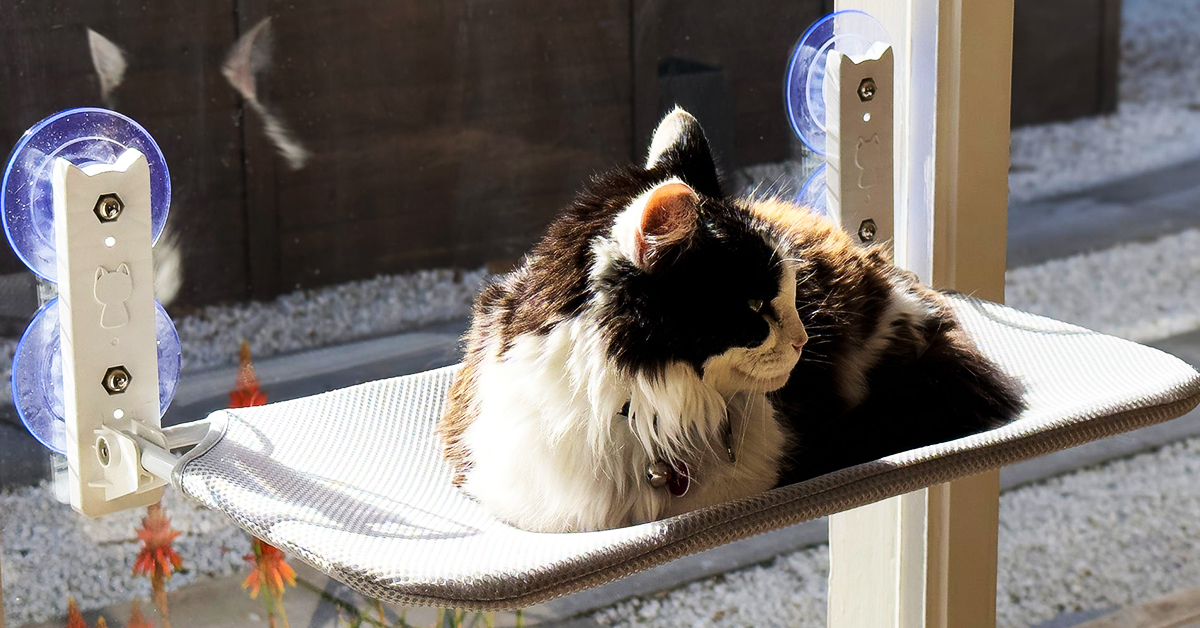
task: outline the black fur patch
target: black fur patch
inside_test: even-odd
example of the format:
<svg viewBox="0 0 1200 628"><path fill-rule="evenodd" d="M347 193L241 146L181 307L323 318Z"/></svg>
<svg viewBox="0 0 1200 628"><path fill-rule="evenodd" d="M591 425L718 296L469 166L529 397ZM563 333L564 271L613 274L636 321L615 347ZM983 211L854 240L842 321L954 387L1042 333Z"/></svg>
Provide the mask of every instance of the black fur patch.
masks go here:
<svg viewBox="0 0 1200 628"><path fill-rule="evenodd" d="M769 335L768 322L748 305L751 300L772 301L778 294L782 269L779 258L758 232L753 231L748 215L719 199L702 200L700 228L684 250L679 251L665 264L648 273L628 263L619 263L604 278L600 289L609 295L608 305L601 313L601 322L610 340L609 355L622 368L632 372L657 374L674 359L686 362L700 372L704 361L733 347L759 346Z"/></svg>
<svg viewBox="0 0 1200 628"><path fill-rule="evenodd" d="M557 219L520 268L487 288L478 301L477 313L493 320L505 351L517 335L549 332L554 326L575 316L594 296L587 276L595 261L591 248L596 237L609 237L616 217L643 193L674 176L687 183L701 196L697 232L648 272L624 260L614 265L597 286L608 298L599 320L609 342L609 356L624 370L655 375L673 361L684 361L699 371L704 361L731 348L760 345L770 333L767 322L747 304L752 300L770 301L779 294L780 260L746 211L720 196L720 184L703 132L695 125L683 134L683 143L669 148L653 169L630 167L595 177Z"/></svg>

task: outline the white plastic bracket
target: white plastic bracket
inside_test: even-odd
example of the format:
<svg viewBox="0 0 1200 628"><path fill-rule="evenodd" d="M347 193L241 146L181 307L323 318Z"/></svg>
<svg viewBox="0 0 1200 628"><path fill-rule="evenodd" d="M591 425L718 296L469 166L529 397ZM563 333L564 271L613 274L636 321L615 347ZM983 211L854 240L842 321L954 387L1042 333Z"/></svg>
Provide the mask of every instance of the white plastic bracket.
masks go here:
<svg viewBox="0 0 1200 628"><path fill-rule="evenodd" d="M893 135L894 67L892 47L877 41L863 55L857 56L830 51L827 57L824 90L825 98L828 205L832 215L860 244L891 241L894 234Z"/></svg>
<svg viewBox="0 0 1200 628"><path fill-rule="evenodd" d="M160 499L165 480L146 471L141 462L143 445L167 446L161 431L152 260L150 173L146 156L130 148L112 164L94 164L80 168L61 158L55 162L52 182L59 285L60 337L71 507L84 515L95 516L151 504Z"/></svg>

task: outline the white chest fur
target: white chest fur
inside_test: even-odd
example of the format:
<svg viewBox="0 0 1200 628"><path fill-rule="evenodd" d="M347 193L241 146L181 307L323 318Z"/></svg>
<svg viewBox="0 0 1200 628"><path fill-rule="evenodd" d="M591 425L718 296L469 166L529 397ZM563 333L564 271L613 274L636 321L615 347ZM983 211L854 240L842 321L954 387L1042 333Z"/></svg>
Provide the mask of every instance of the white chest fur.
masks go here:
<svg viewBox="0 0 1200 628"><path fill-rule="evenodd" d="M671 368L661 384L623 377L607 362L603 338L586 316L558 326L548 334L519 336L502 358L492 346L478 373L479 412L462 436L472 459L462 487L502 519L528 530L551 531L604 529L653 520L771 488L776 480L785 438L766 396L741 393L726 401L687 367ZM688 462L692 486L686 495L675 499L664 489L651 488L645 475L650 462L665 454ZM724 449L723 427L727 409L737 454L731 463ZM628 421L618 413L629 400L636 420Z"/></svg>

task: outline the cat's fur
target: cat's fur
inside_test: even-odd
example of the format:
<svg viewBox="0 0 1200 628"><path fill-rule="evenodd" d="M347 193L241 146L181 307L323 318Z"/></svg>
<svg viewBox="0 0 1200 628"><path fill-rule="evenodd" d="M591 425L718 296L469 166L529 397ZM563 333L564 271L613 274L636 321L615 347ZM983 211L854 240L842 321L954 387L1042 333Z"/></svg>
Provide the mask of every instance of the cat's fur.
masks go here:
<svg viewBox="0 0 1200 628"><path fill-rule="evenodd" d="M839 227L781 200L739 201L725 197L704 134L693 117L677 108L656 129L647 163L599 176L564 211L518 269L486 286L477 299L464 362L452 387L440 428L445 454L457 473L456 483L500 517L522 528L544 531L594 530L658 519L789 483L895 452L980 431L1009 420L1021 407L1015 384L978 353L958 327L941 296L892 266L882 248L857 248ZM680 498L649 484L647 469L657 459L687 470L691 489Z"/></svg>

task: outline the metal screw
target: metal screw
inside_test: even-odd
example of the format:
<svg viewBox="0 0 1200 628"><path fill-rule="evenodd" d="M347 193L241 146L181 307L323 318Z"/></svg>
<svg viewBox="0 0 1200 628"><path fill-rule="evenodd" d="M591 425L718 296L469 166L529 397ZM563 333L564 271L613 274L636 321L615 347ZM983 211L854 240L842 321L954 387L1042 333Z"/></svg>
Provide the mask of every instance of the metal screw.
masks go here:
<svg viewBox="0 0 1200 628"><path fill-rule="evenodd" d="M861 81L857 91L861 101L865 102L872 100L876 92L877 87L876 84L872 78L868 77Z"/></svg>
<svg viewBox="0 0 1200 628"><path fill-rule="evenodd" d="M107 370L102 383L106 391L111 395L119 394L125 392L131 381L131 375L124 366L115 366Z"/></svg>
<svg viewBox="0 0 1200 628"><path fill-rule="evenodd" d="M874 240L877 232L877 226L873 219L866 219L859 225L858 234L861 242L870 242Z"/></svg>
<svg viewBox="0 0 1200 628"><path fill-rule="evenodd" d="M97 443L97 452L98 458L102 465L106 466L109 464L111 457L109 446L106 439L100 438Z"/></svg>
<svg viewBox="0 0 1200 628"><path fill-rule="evenodd" d="M100 222L105 223L115 221L123 211L123 203L117 194L105 194L98 198L94 211Z"/></svg>

